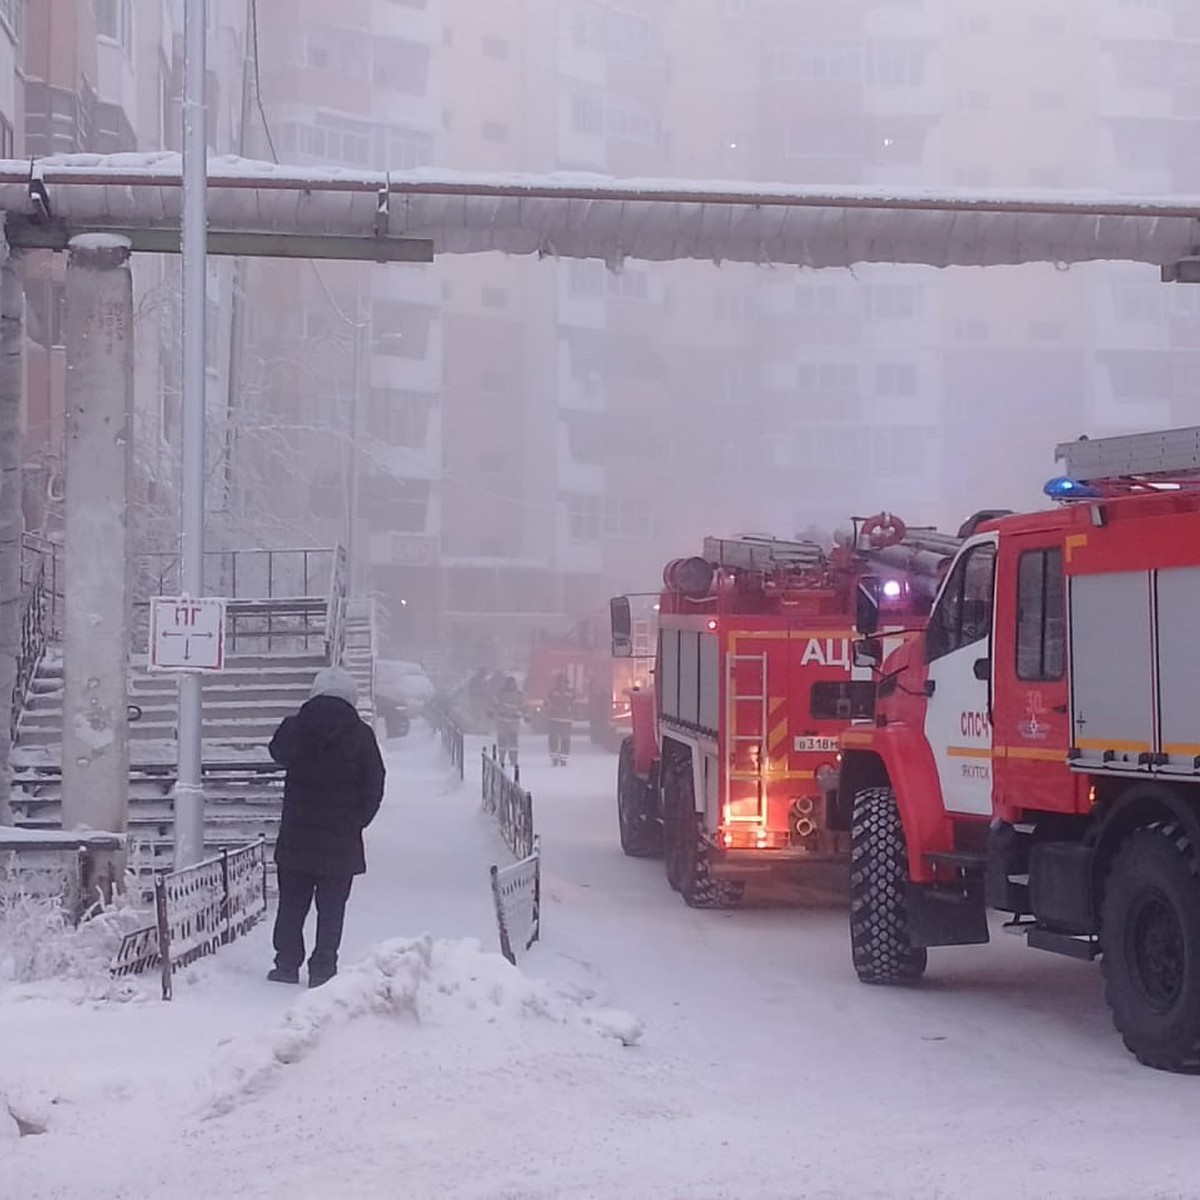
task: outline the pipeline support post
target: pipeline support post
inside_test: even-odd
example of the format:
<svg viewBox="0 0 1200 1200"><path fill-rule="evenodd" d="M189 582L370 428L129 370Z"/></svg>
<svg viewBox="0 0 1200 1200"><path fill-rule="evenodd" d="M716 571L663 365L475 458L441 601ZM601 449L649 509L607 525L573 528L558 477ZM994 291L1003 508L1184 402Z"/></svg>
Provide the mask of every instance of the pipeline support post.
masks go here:
<svg viewBox="0 0 1200 1200"><path fill-rule="evenodd" d="M206 76L207 0L184 0L185 80L182 191L183 370L182 375L181 592L194 599L204 595L205 445L206 375L205 348L207 233L207 87ZM200 676L186 673L179 680L178 766L174 800L175 863L177 870L202 860L204 849L204 796L202 784L202 697Z"/></svg>
<svg viewBox="0 0 1200 1200"><path fill-rule="evenodd" d="M126 829L128 804L127 664L129 648L129 583L127 523L132 457L133 345L133 297L129 240L107 234L84 234L71 239L66 277L67 328L64 664L62 828L87 828L119 833ZM97 864L97 880L105 891L119 885L123 870L122 853L106 852Z"/></svg>

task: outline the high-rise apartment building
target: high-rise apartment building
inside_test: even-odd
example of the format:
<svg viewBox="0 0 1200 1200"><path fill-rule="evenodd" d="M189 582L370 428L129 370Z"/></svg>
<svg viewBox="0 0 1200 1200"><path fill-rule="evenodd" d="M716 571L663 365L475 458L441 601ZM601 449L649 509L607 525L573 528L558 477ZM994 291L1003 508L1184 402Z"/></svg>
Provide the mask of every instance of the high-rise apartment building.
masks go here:
<svg viewBox="0 0 1200 1200"><path fill-rule="evenodd" d="M612 590L653 587L663 558L694 548L703 532L765 529L785 534L885 506L914 519L954 523L972 506L1034 503L1056 439L1197 417L1190 292L1160 285L1146 268L948 270L882 266L827 272L713 265L530 261L478 255L421 267L261 266L248 308L255 347L235 427L259 470L246 473L242 507L335 537L357 510L356 548L370 585L404 608L403 636L453 642L468 657L517 650L531 629L597 608ZM260 73L266 122L247 152L294 162L399 170L426 166L883 186L1194 190L1193 21L1176 6L1152 0L1021 0L1003 7L963 0L467 0L303 0L282 10L261 6Z"/></svg>
<svg viewBox="0 0 1200 1200"><path fill-rule="evenodd" d="M181 145L182 5L174 0L56 0L53 4L0 0L0 139L10 139L4 156L139 152L176 149ZM176 535L175 506L180 442L180 272L177 258L138 254L133 261L136 333L135 342L136 535L142 549L168 549ZM24 268L27 295L26 472L26 522L29 529L54 535L60 519L66 373L64 255L30 253ZM246 4L241 0L212 0L210 7L210 149L224 154L234 150L241 113L240 93L217 80L240 80L245 52ZM230 334L220 314L228 312L232 265L213 261L209 277L209 362L211 454L219 456L224 438L223 406ZM11 93L5 47L11 42L21 67ZM210 500L215 514L220 511L215 494Z"/></svg>

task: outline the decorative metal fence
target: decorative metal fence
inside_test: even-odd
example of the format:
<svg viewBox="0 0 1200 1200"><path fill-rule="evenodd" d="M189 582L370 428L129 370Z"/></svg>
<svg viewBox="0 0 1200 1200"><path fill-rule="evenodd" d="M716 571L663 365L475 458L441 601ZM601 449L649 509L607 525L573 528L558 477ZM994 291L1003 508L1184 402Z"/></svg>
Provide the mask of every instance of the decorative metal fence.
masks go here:
<svg viewBox="0 0 1200 1200"><path fill-rule="evenodd" d="M507 867L491 866L491 880L501 951L509 963L516 964L516 947L527 952L540 937L540 839L534 837L531 855Z"/></svg>
<svg viewBox="0 0 1200 1200"><path fill-rule="evenodd" d="M426 710L427 716L440 735L443 746L461 782L465 777L465 764L464 731L461 724L454 715L449 704L444 698L438 697L428 703Z"/></svg>
<svg viewBox="0 0 1200 1200"><path fill-rule="evenodd" d="M156 875L154 885L156 922L126 935L110 969L114 976L139 974L158 966L161 972L163 1001L172 999L172 972L216 951L250 930L265 916L267 907L267 869L264 839L255 842L184 869Z"/></svg>
<svg viewBox="0 0 1200 1200"><path fill-rule="evenodd" d="M498 760L494 746L491 752L484 750L482 754L482 808L495 817L504 840L517 859L526 859L534 853L533 803L531 794L520 786L519 780L508 777Z"/></svg>

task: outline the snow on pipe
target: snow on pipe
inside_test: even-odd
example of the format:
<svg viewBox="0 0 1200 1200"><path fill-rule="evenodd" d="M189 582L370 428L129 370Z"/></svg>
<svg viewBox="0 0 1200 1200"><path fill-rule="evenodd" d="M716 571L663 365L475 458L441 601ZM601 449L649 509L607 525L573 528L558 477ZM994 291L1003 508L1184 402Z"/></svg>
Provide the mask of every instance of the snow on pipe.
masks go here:
<svg viewBox="0 0 1200 1200"><path fill-rule="evenodd" d="M1200 197L1149 198L1040 192L989 193L853 188L844 189L652 179L621 180L583 174L491 175L425 170L395 174L302 169L224 158L210 165L210 222L214 231L313 234L375 239L382 229L389 236L433 239L436 253L499 252L600 258L612 264L627 257L658 261L681 258L826 267L865 262L910 262L937 266L1128 260L1166 266L1190 255L1199 239ZM37 218L47 200L52 216L69 224L129 228L170 225L179 219L182 198L178 155L67 156L28 163L0 160L0 209Z"/></svg>

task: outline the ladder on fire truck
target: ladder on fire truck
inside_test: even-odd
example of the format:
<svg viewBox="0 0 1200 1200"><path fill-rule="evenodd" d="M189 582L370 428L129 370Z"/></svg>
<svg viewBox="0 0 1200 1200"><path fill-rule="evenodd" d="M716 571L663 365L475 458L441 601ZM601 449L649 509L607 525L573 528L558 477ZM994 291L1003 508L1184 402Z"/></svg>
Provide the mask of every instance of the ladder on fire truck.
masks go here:
<svg viewBox="0 0 1200 1200"><path fill-rule="evenodd" d="M732 823L759 824L767 818L764 777L769 751L769 705L767 679L767 656L766 652L754 654L727 654L726 659L726 692L729 730L722 814L729 814L734 784L740 782L755 782L757 791L757 812L735 816L723 815L723 820ZM737 686L738 664L757 667L757 690L738 692ZM747 748L754 769L739 769L739 750ZM758 732L742 732L752 724L757 724ZM747 705L755 706L748 714L745 710Z"/></svg>
<svg viewBox="0 0 1200 1200"><path fill-rule="evenodd" d="M649 618L639 618L632 621L632 658L637 659L653 659L655 655L655 637L654 624Z"/></svg>
<svg viewBox="0 0 1200 1200"><path fill-rule="evenodd" d="M747 535L735 538L708 537L704 539L702 557L708 562L729 570L768 572L781 568L799 571L817 569L825 563L825 553L817 543L784 540L765 537Z"/></svg>
<svg viewBox="0 0 1200 1200"><path fill-rule="evenodd" d="M1055 461L1061 461L1068 481L1084 484L1105 480L1139 480L1168 482L1172 480L1200 476L1200 425L1158 432L1111 436L1093 439L1084 438L1060 444L1055 449ZM1070 491L1065 488L1061 494L1069 499Z"/></svg>

